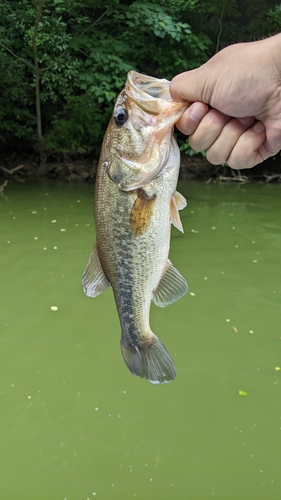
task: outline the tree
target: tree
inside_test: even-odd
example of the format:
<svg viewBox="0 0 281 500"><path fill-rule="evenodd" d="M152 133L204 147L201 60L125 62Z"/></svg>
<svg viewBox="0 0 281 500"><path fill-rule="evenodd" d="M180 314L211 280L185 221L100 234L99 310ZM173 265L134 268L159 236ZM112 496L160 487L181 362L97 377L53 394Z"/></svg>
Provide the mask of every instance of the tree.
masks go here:
<svg viewBox="0 0 281 500"><path fill-rule="evenodd" d="M242 0L109 0L66 0L5 0L0 3L0 69L3 76L0 82L0 137L7 146L18 137L19 142L36 148L42 156L44 148L49 151L73 151L98 150L117 94L123 86L129 69L156 76L171 79L176 73L199 66L217 50L226 44L267 34L273 29L280 25L280 4L272 0L251 0L245 4Z"/></svg>

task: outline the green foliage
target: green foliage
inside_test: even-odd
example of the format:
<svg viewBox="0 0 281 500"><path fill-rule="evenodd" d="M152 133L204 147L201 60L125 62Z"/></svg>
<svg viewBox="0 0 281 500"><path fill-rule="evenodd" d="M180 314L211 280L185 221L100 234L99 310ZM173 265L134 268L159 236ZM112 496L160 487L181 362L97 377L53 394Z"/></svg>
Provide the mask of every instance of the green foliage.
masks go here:
<svg viewBox="0 0 281 500"><path fill-rule="evenodd" d="M51 122L51 126L45 138L45 145L48 150L55 151L86 151L90 148L96 150L103 140L103 134L107 124L107 119L108 113L105 113L102 107L97 105L93 100L91 103L85 94L80 96L74 96L68 97L63 110L58 113Z"/></svg>
<svg viewBox="0 0 281 500"><path fill-rule="evenodd" d="M0 4L0 68L2 76L0 82L0 136L4 144L14 137L22 138L32 146L36 147L36 116L35 99L36 79L35 50L38 57L42 124L45 148L53 151L89 149L96 151L99 147L117 94L123 87L128 70L133 69L148 74L169 79L179 72L199 66L221 47L232 42L259 37L280 29L281 8L279 3L272 0L177 0L109 0L105 2L101 0L3 0ZM37 32L35 19L41 5L42 9Z"/></svg>

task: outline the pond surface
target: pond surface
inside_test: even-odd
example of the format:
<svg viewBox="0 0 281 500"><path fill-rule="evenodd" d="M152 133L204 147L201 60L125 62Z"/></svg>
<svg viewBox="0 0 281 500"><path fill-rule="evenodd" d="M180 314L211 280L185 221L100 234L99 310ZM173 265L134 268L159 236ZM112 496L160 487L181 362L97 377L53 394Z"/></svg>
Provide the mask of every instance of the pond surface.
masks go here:
<svg viewBox="0 0 281 500"><path fill-rule="evenodd" d="M160 337L173 357L177 367L177 379L168 385L157 386L131 375L123 362L119 345L120 329L111 289L95 299L86 298L81 289L81 276L95 239L92 202L94 187L86 185L27 184L9 184L0 200L1 272L0 355L0 470L1 500L85 500L89 499L202 500L281 500L281 278L280 267L281 245L281 186L261 185L226 185L181 183L178 190L188 199L188 206L181 214L185 235L173 229L170 258L189 283L189 294L164 310L151 306L151 329Z"/></svg>

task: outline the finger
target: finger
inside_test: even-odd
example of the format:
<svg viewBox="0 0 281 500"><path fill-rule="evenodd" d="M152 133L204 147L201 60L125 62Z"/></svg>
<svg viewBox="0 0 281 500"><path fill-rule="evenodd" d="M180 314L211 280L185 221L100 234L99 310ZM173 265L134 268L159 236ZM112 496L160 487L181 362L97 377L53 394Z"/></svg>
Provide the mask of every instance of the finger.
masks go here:
<svg viewBox="0 0 281 500"><path fill-rule="evenodd" d="M229 121L230 117L214 109L210 109L204 116L193 134L189 136L189 143L192 148L196 151L203 151L208 149L214 142L220 134L226 123Z"/></svg>
<svg viewBox="0 0 281 500"><path fill-rule="evenodd" d="M247 118L239 119L234 118L230 119L226 124L222 130L220 134L214 142L206 152L206 156L209 162L215 165L218 165L226 162L239 138L256 120L252 117Z"/></svg>
<svg viewBox="0 0 281 500"><path fill-rule="evenodd" d="M207 105L201 102L196 102L192 104L185 112L180 119L176 124L176 126L183 134L188 135L193 134L205 114L208 112L209 108Z"/></svg>
<svg viewBox="0 0 281 500"><path fill-rule="evenodd" d="M266 153L264 158L261 153L263 149L262 145L265 140L266 135L265 128L261 122L257 122L242 134L237 141L227 160L229 166L234 169L240 169L251 168L261 162L265 159L272 155L272 153Z"/></svg>
<svg viewBox="0 0 281 500"><path fill-rule="evenodd" d="M273 156L278 153L281 149L281 119L271 119L267 118L263 121L266 128L266 138L263 144L264 148L259 148L259 152L260 152L262 156L266 154L266 158ZM280 118L281 116L281 105L280 107Z"/></svg>
<svg viewBox="0 0 281 500"><path fill-rule="evenodd" d="M205 77L205 73L202 74L202 69L198 68L177 75L171 80L170 84L169 89L172 99L179 101L183 99L193 102L198 101L202 101L203 92L204 88Z"/></svg>

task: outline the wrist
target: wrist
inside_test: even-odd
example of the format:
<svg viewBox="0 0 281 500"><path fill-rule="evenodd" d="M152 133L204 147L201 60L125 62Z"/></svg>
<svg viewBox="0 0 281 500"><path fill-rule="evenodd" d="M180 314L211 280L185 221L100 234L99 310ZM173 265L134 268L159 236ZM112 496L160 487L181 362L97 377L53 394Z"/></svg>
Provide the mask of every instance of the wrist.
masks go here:
<svg viewBox="0 0 281 500"><path fill-rule="evenodd" d="M273 64L273 68L275 69L275 77L281 86L281 33L278 34L273 36L265 40L266 43L267 41L267 54L271 60Z"/></svg>

